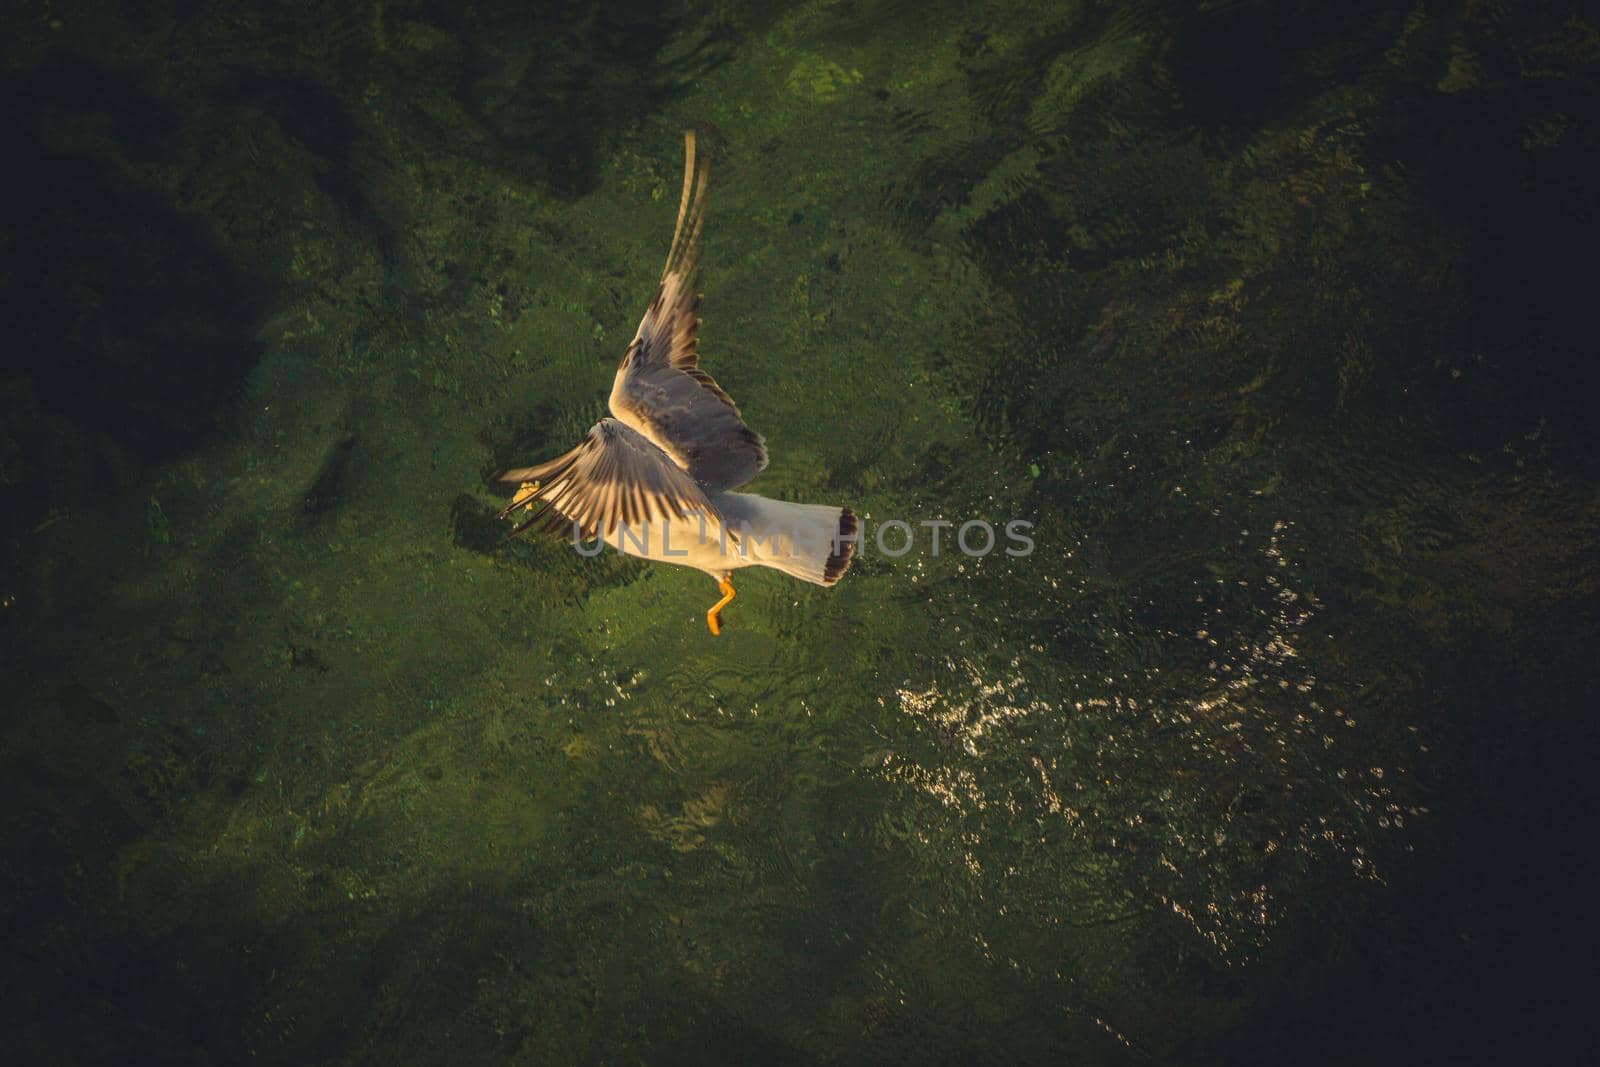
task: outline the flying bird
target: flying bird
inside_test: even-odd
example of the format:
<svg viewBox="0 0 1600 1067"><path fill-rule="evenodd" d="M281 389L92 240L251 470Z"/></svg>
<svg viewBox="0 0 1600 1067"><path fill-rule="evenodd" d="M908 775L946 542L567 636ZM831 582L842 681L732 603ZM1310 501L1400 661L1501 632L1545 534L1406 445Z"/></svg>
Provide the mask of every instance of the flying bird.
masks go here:
<svg viewBox="0 0 1600 1067"><path fill-rule="evenodd" d="M746 566L766 566L820 586L834 586L850 567L858 535L858 518L849 507L798 504L735 491L768 466L765 440L745 424L734 401L699 364L699 295L694 289L706 202L708 170L691 129L685 133L685 170L677 222L659 285L618 367L608 404L612 416L597 423L574 449L542 464L500 472L495 481L518 487L500 518L519 517L510 537L531 529L558 534L570 531L575 541L600 539L626 554L700 569L717 582L721 597L705 614L712 635L721 634L721 613L736 595L730 572Z"/></svg>

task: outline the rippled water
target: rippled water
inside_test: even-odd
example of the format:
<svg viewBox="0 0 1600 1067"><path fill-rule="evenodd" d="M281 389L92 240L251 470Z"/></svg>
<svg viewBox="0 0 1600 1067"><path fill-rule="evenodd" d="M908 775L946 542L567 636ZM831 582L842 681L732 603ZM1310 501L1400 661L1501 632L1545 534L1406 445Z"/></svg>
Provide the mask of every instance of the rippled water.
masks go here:
<svg viewBox="0 0 1600 1067"><path fill-rule="evenodd" d="M1304 1062L1475 1046L1476 974L1524 972L1508 916L1544 906L1517 877L1573 847L1541 805L1576 783L1594 732L1568 718L1593 630L1593 464L1573 313L1497 264L1518 226L1480 224L1479 203L1534 221L1550 210L1534 179L1588 172L1573 99L1516 96L1529 55L1587 82L1579 31L1554 13L1260 10L1253 6L805 4L766 13L613 8L538 21L511 6L322 13L312 32L278 9L98 18L137 45L115 62L93 35L40 23L8 47L7 75L58 104L25 135L136 202L144 244L117 244L70 194L38 209L75 255L176 287L192 241L259 289L255 349L193 308L85 297L108 280L38 287L73 327L40 331L77 375L22 368L6 391L6 665L25 697L9 717L7 911L17 928L9 1025L37 1062L1004 1062ZM834 590L744 570L720 639L704 631L716 587L696 572L503 538L484 476L566 450L597 417L671 237L682 129L693 124L712 153L702 356L773 452L754 492L853 507L868 523L864 554ZM1029 522L1031 554L933 552L925 520ZM70 85L110 87L128 63L148 127ZM172 335L212 344L209 375L154 362ZM1483 308L1513 286L1542 326L1536 343ZM159 386L163 374L220 400L203 419ZM886 554L872 534L892 519L914 526L912 551ZM1462 179L1452 140L1473 133L1489 160Z"/></svg>

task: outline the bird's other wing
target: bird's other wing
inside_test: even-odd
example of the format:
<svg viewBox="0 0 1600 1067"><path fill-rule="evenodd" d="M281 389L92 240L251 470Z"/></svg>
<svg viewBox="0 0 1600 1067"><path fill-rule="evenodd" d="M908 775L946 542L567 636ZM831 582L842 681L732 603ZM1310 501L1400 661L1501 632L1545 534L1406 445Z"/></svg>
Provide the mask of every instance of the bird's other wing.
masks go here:
<svg viewBox="0 0 1600 1067"><path fill-rule="evenodd" d="M586 539L611 535L621 523L637 529L643 523L702 515L707 523L721 523L721 517L698 484L651 442L617 420L606 418L597 423L574 449L544 464L501 472L494 480L506 483L535 485L532 494L521 494L499 514L505 518L518 508L527 508L534 513L512 531L511 537L533 527L546 532L561 532L574 523Z"/></svg>
<svg viewBox="0 0 1600 1067"><path fill-rule="evenodd" d="M652 441L707 490L721 491L742 485L766 467L768 457L763 439L745 425L733 400L698 363L699 295L693 291L706 203L708 167L697 151L693 129L685 134L686 163L678 219L661 280L636 333L620 363L608 404L613 415Z"/></svg>

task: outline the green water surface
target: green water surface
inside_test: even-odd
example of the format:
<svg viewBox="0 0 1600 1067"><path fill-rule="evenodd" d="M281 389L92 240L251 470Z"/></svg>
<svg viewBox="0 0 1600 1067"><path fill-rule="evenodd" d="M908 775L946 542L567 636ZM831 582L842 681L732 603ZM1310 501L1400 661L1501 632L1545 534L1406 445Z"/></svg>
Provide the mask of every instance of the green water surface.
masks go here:
<svg viewBox="0 0 1600 1067"><path fill-rule="evenodd" d="M1 376L4 561L6 1029L27 1063L1167 1063L1454 1062L1566 1040L1587 934L1552 968L1538 956L1593 885L1590 860L1556 820L1591 803L1596 510L1592 348L1585 298L1562 256L1591 255L1597 22L1565 4L905 3L443 5L31 4L5 17L8 138L32 160L7 198L1 286L16 350ZM689 126L711 158L701 356L773 453L754 492L852 507L867 519L868 550L836 589L745 570L719 639L702 622L717 590L700 572L503 538L485 476L568 449L595 420L668 250ZM1031 555L932 553L927 531L898 559L869 542L884 520L1031 522Z"/></svg>

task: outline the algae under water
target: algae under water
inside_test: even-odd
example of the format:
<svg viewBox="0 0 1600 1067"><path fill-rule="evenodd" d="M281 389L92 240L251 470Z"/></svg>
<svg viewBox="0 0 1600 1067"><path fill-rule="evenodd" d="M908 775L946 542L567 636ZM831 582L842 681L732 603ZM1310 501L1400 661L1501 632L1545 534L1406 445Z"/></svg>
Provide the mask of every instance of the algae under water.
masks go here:
<svg viewBox="0 0 1600 1067"><path fill-rule="evenodd" d="M4 983L0 1014L12 1063L1076 1062L1251 1063L1435 1062L1591 1054L1594 865L1582 824L1595 796L1596 378L1584 259L1595 245L1597 22L1577 4L823 2L777 4L242 3L219 5L14 4L0 20L9 185L0 202L0 438ZM670 239L685 127L702 129L715 180L704 244L702 358L773 452L755 492L850 504L867 521L1032 523L1029 555L866 551L832 591L751 574L720 639L706 634L704 576L555 543L505 542L485 476L568 448L596 419Z"/></svg>

